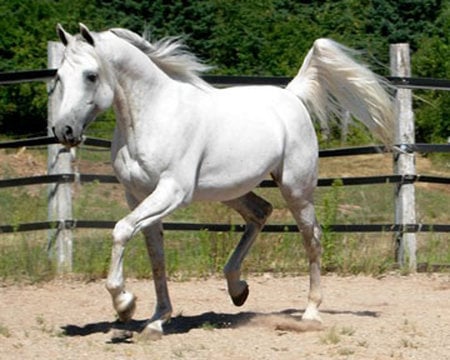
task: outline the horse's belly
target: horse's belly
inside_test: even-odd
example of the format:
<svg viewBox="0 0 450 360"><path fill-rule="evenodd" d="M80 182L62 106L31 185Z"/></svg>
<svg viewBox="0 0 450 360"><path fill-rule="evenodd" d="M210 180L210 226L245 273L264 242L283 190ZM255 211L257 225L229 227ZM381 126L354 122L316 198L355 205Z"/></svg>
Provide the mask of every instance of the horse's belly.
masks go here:
<svg viewBox="0 0 450 360"><path fill-rule="evenodd" d="M193 199L195 201L224 201L234 199L239 197L253 190L262 181L255 181L255 178L245 182L241 180L238 182L227 183L227 182L216 183L200 184L196 189Z"/></svg>
<svg viewBox="0 0 450 360"><path fill-rule="evenodd" d="M237 160L232 164L224 162L217 166L204 168L200 171L194 196L194 200L220 201L224 201L236 198L245 194L257 187L263 180L268 178L271 172L275 169L278 164L277 159L267 159L267 162L258 164L246 162L241 163Z"/></svg>

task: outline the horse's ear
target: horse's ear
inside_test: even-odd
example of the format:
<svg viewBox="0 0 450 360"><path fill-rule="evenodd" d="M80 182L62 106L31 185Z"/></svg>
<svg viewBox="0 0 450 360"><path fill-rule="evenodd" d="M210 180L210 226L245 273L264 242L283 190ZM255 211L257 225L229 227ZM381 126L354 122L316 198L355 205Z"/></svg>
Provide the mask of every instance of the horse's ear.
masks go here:
<svg viewBox="0 0 450 360"><path fill-rule="evenodd" d="M72 38L72 35L65 31L61 24L58 23L56 28L57 32L58 35L61 41L64 45L65 46L67 46L69 42Z"/></svg>
<svg viewBox="0 0 450 360"><path fill-rule="evenodd" d="M94 46L95 44L94 40L90 32L90 31L84 24L80 23L79 24L80 28L80 32L82 36L90 45Z"/></svg>

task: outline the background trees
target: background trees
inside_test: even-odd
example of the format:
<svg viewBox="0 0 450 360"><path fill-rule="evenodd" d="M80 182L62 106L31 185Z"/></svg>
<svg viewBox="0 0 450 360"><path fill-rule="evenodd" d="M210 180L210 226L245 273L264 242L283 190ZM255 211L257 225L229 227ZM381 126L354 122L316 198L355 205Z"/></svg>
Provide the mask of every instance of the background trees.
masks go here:
<svg viewBox="0 0 450 360"><path fill-rule="evenodd" d="M94 30L102 30L111 27L125 27L140 33L148 30L154 40L168 35L185 37L188 46L203 60L214 67L212 72L218 74L263 75L276 75L293 76L314 39L321 37L330 37L351 47L362 50L375 71L383 75L389 75L389 43L409 42L412 50L413 76L450 78L450 64L446 64L450 54L450 13L449 0L253 0L246 1L230 0L156 0L152 1L132 0L71 0L49 1L0 0L0 27L0 71L7 71L46 68L47 57L46 48L47 41L56 40L55 25L60 21L70 32L76 32L79 20ZM0 86L0 133L33 135L46 132L46 96L44 84L29 84ZM427 91L419 94L424 101L416 101L417 139L421 141L443 141L450 135L450 111L446 105L450 103L448 92Z"/></svg>

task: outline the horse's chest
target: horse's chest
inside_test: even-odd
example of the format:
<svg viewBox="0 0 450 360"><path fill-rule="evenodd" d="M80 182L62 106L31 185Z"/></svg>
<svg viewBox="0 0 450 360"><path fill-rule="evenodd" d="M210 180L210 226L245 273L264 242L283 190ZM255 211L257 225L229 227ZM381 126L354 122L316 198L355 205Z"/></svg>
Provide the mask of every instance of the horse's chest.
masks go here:
<svg viewBox="0 0 450 360"><path fill-rule="evenodd" d="M150 171L144 168L138 160L131 158L127 151L119 151L113 160L113 165L116 175L120 181L130 193L140 200L152 193L156 186L158 181L156 176L152 176Z"/></svg>

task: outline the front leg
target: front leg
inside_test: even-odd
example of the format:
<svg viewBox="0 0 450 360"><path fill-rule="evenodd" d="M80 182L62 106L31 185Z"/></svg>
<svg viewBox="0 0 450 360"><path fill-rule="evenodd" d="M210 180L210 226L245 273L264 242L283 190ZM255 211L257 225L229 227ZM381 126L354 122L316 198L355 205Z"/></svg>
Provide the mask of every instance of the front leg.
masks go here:
<svg viewBox="0 0 450 360"><path fill-rule="evenodd" d="M111 295L114 307L121 321L127 321L132 318L135 308L136 297L125 290L123 271L123 257L126 244L136 232L152 226L181 205L186 197L180 186L173 180L160 181L154 192L137 206L129 215L117 222L113 231L113 242L111 263L106 286Z"/></svg>

